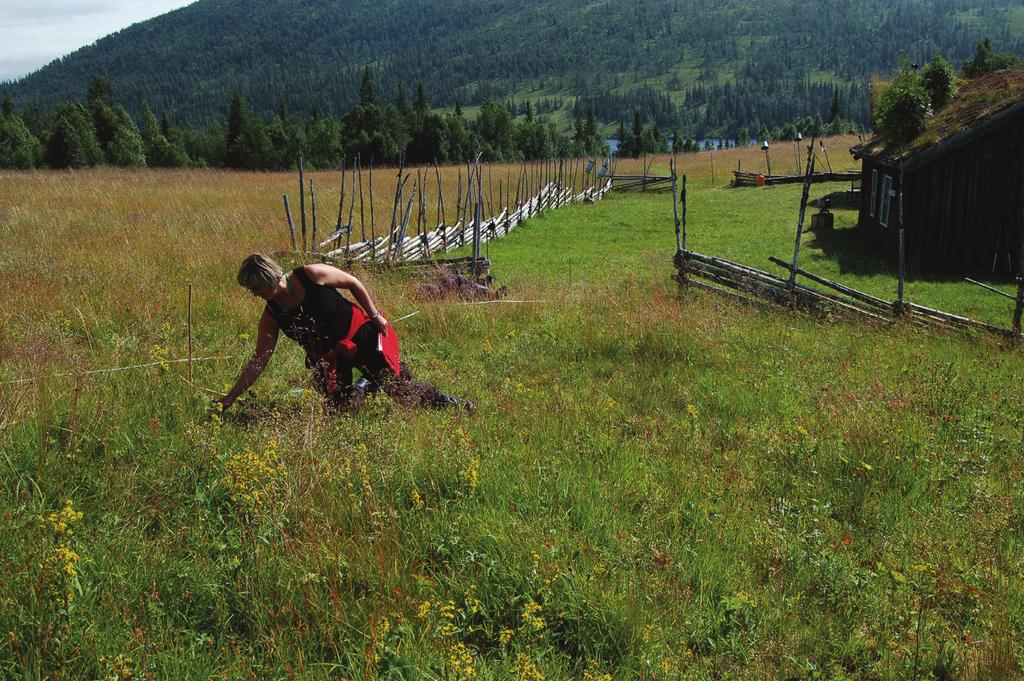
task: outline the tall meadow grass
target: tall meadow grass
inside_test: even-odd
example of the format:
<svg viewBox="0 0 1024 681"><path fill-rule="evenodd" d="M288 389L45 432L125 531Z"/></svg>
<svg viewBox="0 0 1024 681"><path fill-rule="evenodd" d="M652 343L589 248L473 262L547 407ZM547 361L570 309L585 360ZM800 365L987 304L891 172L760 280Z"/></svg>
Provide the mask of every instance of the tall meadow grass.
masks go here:
<svg viewBox="0 0 1024 681"><path fill-rule="evenodd" d="M669 277L675 244L669 193L621 195L548 213L488 246L497 277L522 304L470 305L422 298L417 278L401 272L357 270L391 318L417 313L397 326L414 373L476 403L477 414L405 410L382 396L353 416L329 415L311 390L299 348L282 342L266 375L230 413L207 418L208 399L232 381L250 349L260 304L233 283L236 264L249 251L283 252L288 245L279 198L297 184L294 174L103 171L7 174L0 178L0 285L5 290L0 343L0 674L8 678L801 679L1013 678L1019 673L1022 618L1022 393L1017 353L988 340L756 311L695 293L682 295ZM679 157L690 185L693 247L758 263L791 240L799 189L723 190L717 163L736 159L716 151L716 178L703 174L703 155ZM187 284L193 284L196 356L226 358L195 364L194 387L185 378ZM811 235L808 257L821 268L830 260ZM150 366L102 375L83 371L136 364ZM327 172L313 178L330 206ZM954 304L958 294L941 286L930 293Z"/></svg>

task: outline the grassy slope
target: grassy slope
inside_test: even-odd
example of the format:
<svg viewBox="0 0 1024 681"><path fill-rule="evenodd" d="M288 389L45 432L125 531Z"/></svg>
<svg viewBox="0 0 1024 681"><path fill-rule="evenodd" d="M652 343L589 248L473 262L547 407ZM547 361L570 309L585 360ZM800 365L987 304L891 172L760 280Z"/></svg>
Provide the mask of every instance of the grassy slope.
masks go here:
<svg viewBox="0 0 1024 681"><path fill-rule="evenodd" d="M201 419L205 396L188 388L181 365L0 390L4 477L0 508L0 667L9 675L104 676L123 666L158 677L369 677L399 668L410 678L456 678L471 665L481 678L579 677L716 678L906 678L952 660L960 677L1007 674L1021 634L1021 389L1017 356L988 342L759 313L699 295L681 297L668 277L674 241L667 194L617 197L540 218L490 247L496 274L516 298L547 300L545 304L474 306L417 301L414 283L399 276L367 275L392 316L421 311L400 326L407 355L419 374L477 402L478 414L405 412L382 399L353 419L325 417L307 390L299 351L285 344L253 395L220 423ZM28 198L11 198L0 225L10 244L0 275L10 292L0 365L7 376L59 366L65 353L90 366L183 355L182 283L196 281L199 354L244 352L257 307L230 284L235 260L253 247L273 248L281 234L264 221L287 176L147 173L122 178L99 174L9 176L27 197L56 182L72 208L35 209ZM767 251L785 247L794 212L790 189L723 191L700 179L702 157L688 157L694 247L717 253L728 249L728 230L772 244L733 252L761 264ZM78 254L57 254L55 268L19 284L67 230L79 234ZM70 537L39 516L59 510L67 498L84 514ZM218 388L233 379L235 362L197 365L197 383ZM121 237L142 239L114 260ZM78 574L71 584L56 576L70 562ZM751 215L769 226L740 229Z"/></svg>

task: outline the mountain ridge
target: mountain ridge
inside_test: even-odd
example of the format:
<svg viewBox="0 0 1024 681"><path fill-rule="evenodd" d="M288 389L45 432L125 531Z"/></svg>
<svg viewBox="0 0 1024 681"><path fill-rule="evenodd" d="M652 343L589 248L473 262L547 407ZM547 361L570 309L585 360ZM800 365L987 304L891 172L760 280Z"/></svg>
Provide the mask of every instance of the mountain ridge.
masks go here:
<svg viewBox="0 0 1024 681"><path fill-rule="evenodd" d="M64 98L80 98L94 75L108 76L130 110L137 110L143 98L177 122L200 125L224 119L233 91L238 88L259 115L270 116L282 102L291 110L317 110L340 116L352 106L363 69L370 66L386 97L392 98L400 85L409 93L421 81L436 106L475 105L488 98L556 98L569 107L578 97L598 110L603 123L619 120L641 103L636 93L645 88L662 92L672 105L653 119L694 132L734 131L740 126L772 125L824 111L838 92L849 117L867 123L867 74L894 69L902 56L922 61L938 50L955 62L968 58L979 40L992 35L1001 49L1024 52L1024 26L1009 20L1016 6L1006 1L858 0L847 2L782 0L769 6L734 0L639 0L626 6L606 1L486 2L479 0L354 0L345 3L302 0L200 0L195 3L114 33L7 86L18 103L50 108Z"/></svg>

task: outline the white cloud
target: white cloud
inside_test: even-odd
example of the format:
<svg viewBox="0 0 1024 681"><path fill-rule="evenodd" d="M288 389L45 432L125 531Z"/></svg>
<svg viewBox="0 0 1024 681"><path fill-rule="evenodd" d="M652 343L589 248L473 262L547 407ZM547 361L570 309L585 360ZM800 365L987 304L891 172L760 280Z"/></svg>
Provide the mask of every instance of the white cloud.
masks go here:
<svg viewBox="0 0 1024 681"><path fill-rule="evenodd" d="M8 80L20 77L45 65L57 57L65 55L125 27L192 3L195 0L156 0L149 2L133 2L129 0L3 0L0 4L0 80Z"/></svg>

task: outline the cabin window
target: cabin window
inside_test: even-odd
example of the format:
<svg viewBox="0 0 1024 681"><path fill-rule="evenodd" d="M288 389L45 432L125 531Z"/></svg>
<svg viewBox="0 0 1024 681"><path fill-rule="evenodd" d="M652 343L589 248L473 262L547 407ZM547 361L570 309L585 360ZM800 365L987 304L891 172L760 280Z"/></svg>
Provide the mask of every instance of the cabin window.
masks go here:
<svg viewBox="0 0 1024 681"><path fill-rule="evenodd" d="M879 223L883 228L887 227L889 222L891 197L894 193L892 190L892 178L886 174L884 180L880 199L879 212Z"/></svg>
<svg viewBox="0 0 1024 681"><path fill-rule="evenodd" d="M877 169L872 170L871 192L870 196L869 213L870 217L874 217L876 210L876 201L878 185L878 173Z"/></svg>

